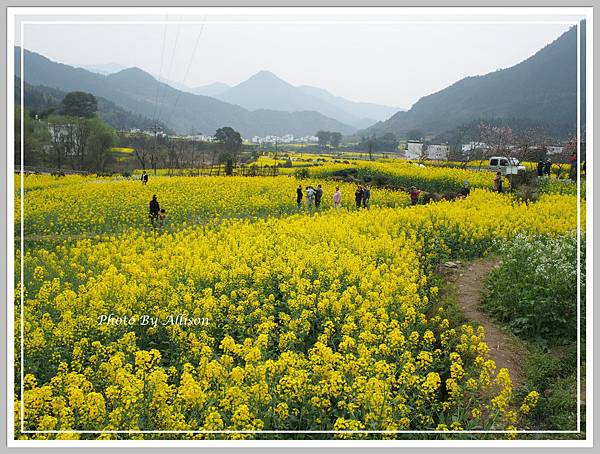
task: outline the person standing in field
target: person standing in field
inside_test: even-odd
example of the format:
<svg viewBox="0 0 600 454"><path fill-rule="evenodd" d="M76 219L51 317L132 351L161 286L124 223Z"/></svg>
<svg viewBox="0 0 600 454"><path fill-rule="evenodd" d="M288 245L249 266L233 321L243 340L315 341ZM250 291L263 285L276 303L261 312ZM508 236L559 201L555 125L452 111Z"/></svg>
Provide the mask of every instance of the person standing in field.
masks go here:
<svg viewBox="0 0 600 454"><path fill-rule="evenodd" d="M495 179L494 177L494 191L499 193L503 193L503 178L501 172L497 171Z"/></svg>
<svg viewBox="0 0 600 454"><path fill-rule="evenodd" d="M571 180L576 182L577 174L577 154L578 153L574 152L569 156L568 161L570 165L569 175Z"/></svg>
<svg viewBox="0 0 600 454"><path fill-rule="evenodd" d="M359 185L356 190L355 193L355 197L356 205L357 209L360 209L362 201L363 193L363 188Z"/></svg>
<svg viewBox="0 0 600 454"><path fill-rule="evenodd" d="M312 186L307 186L306 189L306 202L307 208L309 208L313 206L313 204L315 196L315 192L316 192Z"/></svg>
<svg viewBox="0 0 600 454"><path fill-rule="evenodd" d="M334 208L338 209L340 207L341 203L341 194L339 186L337 188L336 186L336 191L333 196L333 204Z"/></svg>
<svg viewBox="0 0 600 454"><path fill-rule="evenodd" d="M299 185L296 192L297 192L297 199L296 199L298 210L300 210L302 205L303 194L302 187L303 186Z"/></svg>
<svg viewBox="0 0 600 454"><path fill-rule="evenodd" d="M470 189L469 182L465 180L463 186L460 191L460 196L463 197L467 197L469 194L470 196Z"/></svg>
<svg viewBox="0 0 600 454"><path fill-rule="evenodd" d="M537 176L540 177L544 175L544 162L540 159L537 164Z"/></svg>
<svg viewBox="0 0 600 454"><path fill-rule="evenodd" d="M157 200L157 196L153 195L152 199L149 204L149 214L152 225L154 227L158 218L160 210L160 206Z"/></svg>
<svg viewBox="0 0 600 454"><path fill-rule="evenodd" d="M364 208L369 209L370 195L370 191L368 187L369 186L364 186L363 189L362 203Z"/></svg>
<svg viewBox="0 0 600 454"><path fill-rule="evenodd" d="M148 183L148 175L146 171L144 170L142 175L141 178L142 184L145 185Z"/></svg>
<svg viewBox="0 0 600 454"><path fill-rule="evenodd" d="M318 209L320 206L323 194L322 184L319 184L315 192L315 207Z"/></svg>
<svg viewBox="0 0 600 454"><path fill-rule="evenodd" d="M544 174L548 176L552 175L551 174L552 161L551 160L547 160L545 163L544 168Z"/></svg>
<svg viewBox="0 0 600 454"><path fill-rule="evenodd" d="M411 205L417 205L418 203L418 198L420 194L420 191L415 188L417 187L413 186L412 186L409 192L410 197L411 201Z"/></svg>

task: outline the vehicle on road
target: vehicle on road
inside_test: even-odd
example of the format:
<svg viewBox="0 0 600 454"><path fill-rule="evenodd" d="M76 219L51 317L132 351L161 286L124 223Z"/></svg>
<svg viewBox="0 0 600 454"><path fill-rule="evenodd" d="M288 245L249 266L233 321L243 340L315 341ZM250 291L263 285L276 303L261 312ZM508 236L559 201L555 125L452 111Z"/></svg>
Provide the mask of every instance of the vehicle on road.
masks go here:
<svg viewBox="0 0 600 454"><path fill-rule="evenodd" d="M517 159L512 157L498 156L494 156L489 159L488 170L494 172L500 172L504 175L515 175L526 170L526 169Z"/></svg>

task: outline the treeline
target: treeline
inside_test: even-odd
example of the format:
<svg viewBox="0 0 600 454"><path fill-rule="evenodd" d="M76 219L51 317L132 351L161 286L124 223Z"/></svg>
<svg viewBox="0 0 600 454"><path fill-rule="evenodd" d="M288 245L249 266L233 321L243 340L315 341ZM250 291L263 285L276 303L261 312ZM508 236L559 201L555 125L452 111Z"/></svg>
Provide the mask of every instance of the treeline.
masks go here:
<svg viewBox="0 0 600 454"><path fill-rule="evenodd" d="M108 125L96 117L97 101L93 95L81 92L73 92L66 95L58 106L42 116L27 110L22 112L20 107L15 108L15 165L21 165L21 143L23 139L23 164L27 166L49 166L59 169L68 168L76 170L89 170L103 172L114 160L111 149L118 144L117 133ZM23 119L23 129L24 137L21 137L21 115Z"/></svg>
<svg viewBox="0 0 600 454"><path fill-rule="evenodd" d="M377 152L397 152L400 142L393 133L386 133L381 136L374 135L368 136L362 136L356 148L360 151L366 151L370 155Z"/></svg>
<svg viewBox="0 0 600 454"><path fill-rule="evenodd" d="M154 170L158 168L175 169L182 169L186 168L193 169L204 166L212 166L224 164L226 174L231 174L235 166L257 156L258 151L252 148L242 146L242 139L239 132L230 127L218 128L214 136L214 142L205 142L185 138L169 137L162 135L151 136L143 133L123 133L119 135L121 146L133 149L133 154L136 160L137 167L146 170Z"/></svg>
<svg viewBox="0 0 600 454"><path fill-rule="evenodd" d="M202 166L225 164L226 173L239 164L256 157L258 151L251 146L243 146L240 133L229 127L218 128L212 142L204 142L188 138L170 137L155 129L155 134L117 132L108 124L98 117L98 101L92 94L81 92L70 92L58 104L54 104L55 98L45 92L42 99L34 99L27 105L33 107L22 112L18 105L15 110L15 140L14 147L15 165L21 166L21 143L23 138L23 164L28 167L49 168L60 170L73 170L102 173L129 172L137 168L148 169L166 168L171 169L194 168ZM21 119L23 123L24 137L21 137Z"/></svg>
<svg viewBox="0 0 600 454"><path fill-rule="evenodd" d="M138 114L133 113L122 108L110 101L102 97L96 97L97 103L97 110L95 116L103 121L113 128L119 130L126 130L133 129L148 130L157 127L164 132L169 134L173 132L162 122L157 122L151 119ZM60 109L62 98L63 100L68 93L55 88L43 86L34 86L24 82L24 95L26 108L32 118L46 118ZM15 105L21 105L20 91L18 88L15 92ZM21 82L18 76L15 80L15 87L20 87Z"/></svg>

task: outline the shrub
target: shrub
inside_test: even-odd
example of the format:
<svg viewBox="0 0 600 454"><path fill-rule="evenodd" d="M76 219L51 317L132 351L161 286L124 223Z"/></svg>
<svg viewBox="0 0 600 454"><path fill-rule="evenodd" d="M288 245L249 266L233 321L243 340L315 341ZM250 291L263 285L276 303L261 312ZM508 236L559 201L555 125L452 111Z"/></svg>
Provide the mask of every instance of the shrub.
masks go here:
<svg viewBox="0 0 600 454"><path fill-rule="evenodd" d="M309 173L308 169L304 168L303 168L296 170L294 173L295 177L301 179L305 179L309 177Z"/></svg>
<svg viewBox="0 0 600 454"><path fill-rule="evenodd" d="M517 236L512 243L502 248L503 264L489 275L487 281L487 293L483 303L484 310L498 321L504 324L514 333L524 339L537 342L542 345L555 345L573 342L576 336L577 292L577 244L575 235L571 234L556 238Z"/></svg>

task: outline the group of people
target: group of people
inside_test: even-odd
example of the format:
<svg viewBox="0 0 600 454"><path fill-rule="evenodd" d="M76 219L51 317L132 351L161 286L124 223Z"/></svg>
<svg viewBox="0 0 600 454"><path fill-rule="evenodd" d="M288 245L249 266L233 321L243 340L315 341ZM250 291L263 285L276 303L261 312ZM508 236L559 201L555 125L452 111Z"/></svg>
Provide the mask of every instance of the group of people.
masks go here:
<svg viewBox="0 0 600 454"><path fill-rule="evenodd" d="M304 191L302 185L298 185L296 192L296 201L298 209L302 209L303 200L305 199L306 208L312 208L313 206L317 209L320 208L323 197L323 189L321 184L318 184L316 188L307 185ZM356 208L369 208L371 192L369 188L365 185L358 185L355 194ZM338 185L332 197L333 207L337 209L341 206L341 192Z"/></svg>
<svg viewBox="0 0 600 454"><path fill-rule="evenodd" d="M312 186L306 186L306 207L312 207L319 208L321 204L323 194L323 190L321 185L319 184L316 189ZM300 209L302 205L303 196L304 198L302 187L300 184L297 189L297 200L296 198L298 208Z"/></svg>
<svg viewBox="0 0 600 454"><path fill-rule="evenodd" d="M537 174L539 177L544 176L550 176L551 172L552 165L552 161L548 159L544 160L540 159L537 164Z"/></svg>
<svg viewBox="0 0 600 454"><path fill-rule="evenodd" d="M370 205L370 194L371 196L370 189L365 185L358 185L355 194L355 200L357 209L360 209L362 205L362 207L368 209Z"/></svg>
<svg viewBox="0 0 600 454"><path fill-rule="evenodd" d="M304 196L302 185L299 185L296 191L296 201L298 209L302 208L303 201L305 197L306 208L310 208L315 207L316 209L320 208L323 197L323 189L321 184L318 184L316 188L310 185L305 187L305 192L306 196ZM338 208L341 204L341 193L339 187L336 187L336 191L333 196L333 207Z"/></svg>
<svg viewBox="0 0 600 454"><path fill-rule="evenodd" d="M578 158L576 152L572 152L568 158L567 161L569 165L569 178L573 181L577 181L577 175L579 163ZM546 161L540 159L537 164L537 173L538 177L551 175L552 161L548 159L544 160ZM585 160L582 163L582 171L585 172Z"/></svg>

